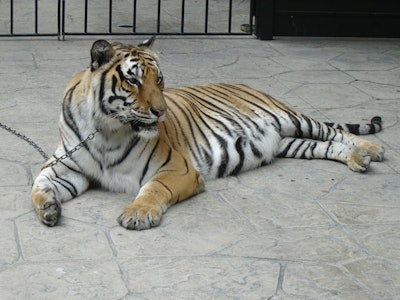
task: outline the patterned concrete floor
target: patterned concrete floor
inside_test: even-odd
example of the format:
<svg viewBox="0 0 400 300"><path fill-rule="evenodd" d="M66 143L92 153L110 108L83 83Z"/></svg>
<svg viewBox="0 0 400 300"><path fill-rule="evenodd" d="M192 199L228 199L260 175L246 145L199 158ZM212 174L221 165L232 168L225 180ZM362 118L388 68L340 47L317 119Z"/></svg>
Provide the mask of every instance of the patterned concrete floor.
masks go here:
<svg viewBox="0 0 400 300"><path fill-rule="evenodd" d="M321 120L367 122L373 115L382 115L385 129L375 136L366 137L383 143L387 151L384 163L373 163L366 174L355 174L338 162L278 159L271 165L233 177L208 182L206 192L171 208L164 217L160 227L141 232L128 231L118 226L116 219L121 209L131 201L132 196L93 190L63 205L63 216L59 226L49 228L39 223L31 206L29 196L31 184L43 164L42 158L31 146L0 129L0 298L7 299L396 299L400 293L400 158L399 120L400 114L400 40L320 39L280 39L264 42L251 38L189 38L159 38L155 45L168 86L190 85L212 82L236 82L245 83L269 93L298 110ZM0 121L26 134L42 146L46 153L53 153L57 140L57 124L64 87L71 76L89 64L89 50L93 40L72 38L64 42L51 40L5 39L0 40Z"/></svg>

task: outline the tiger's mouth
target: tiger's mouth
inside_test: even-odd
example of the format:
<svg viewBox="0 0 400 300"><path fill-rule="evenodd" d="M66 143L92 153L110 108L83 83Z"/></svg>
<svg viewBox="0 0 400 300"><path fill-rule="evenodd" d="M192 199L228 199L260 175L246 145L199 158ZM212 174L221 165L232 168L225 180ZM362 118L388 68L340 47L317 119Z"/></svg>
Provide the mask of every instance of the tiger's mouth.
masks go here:
<svg viewBox="0 0 400 300"><path fill-rule="evenodd" d="M134 131L140 131L144 130L153 131L157 130L157 122L147 123L142 122L138 121L133 121L129 122L131 126Z"/></svg>

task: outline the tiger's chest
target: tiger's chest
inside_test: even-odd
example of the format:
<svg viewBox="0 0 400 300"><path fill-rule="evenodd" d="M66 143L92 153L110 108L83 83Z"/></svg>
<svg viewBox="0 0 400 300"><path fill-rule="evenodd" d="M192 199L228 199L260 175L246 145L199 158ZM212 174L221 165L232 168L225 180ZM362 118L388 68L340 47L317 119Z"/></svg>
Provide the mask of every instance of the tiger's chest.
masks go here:
<svg viewBox="0 0 400 300"><path fill-rule="evenodd" d="M149 153L154 146L152 141L145 141L135 137L120 139L107 139L100 137L89 147L89 151L86 153L83 165L84 171L90 178L99 183L104 188L112 191L133 194L137 194L141 186L145 183L155 174L157 169L151 158Z"/></svg>

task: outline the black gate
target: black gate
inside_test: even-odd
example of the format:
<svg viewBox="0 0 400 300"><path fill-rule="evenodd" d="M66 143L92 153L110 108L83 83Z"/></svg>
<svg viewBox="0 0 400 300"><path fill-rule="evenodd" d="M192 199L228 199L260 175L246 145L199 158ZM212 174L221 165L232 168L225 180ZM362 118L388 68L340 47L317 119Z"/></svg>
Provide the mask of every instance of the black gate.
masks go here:
<svg viewBox="0 0 400 300"><path fill-rule="evenodd" d="M25 36L58 36L59 39L63 39L67 36L80 35L150 35L154 34L161 35L252 35L254 30L254 4L257 0L106 0L0 0L0 37Z"/></svg>

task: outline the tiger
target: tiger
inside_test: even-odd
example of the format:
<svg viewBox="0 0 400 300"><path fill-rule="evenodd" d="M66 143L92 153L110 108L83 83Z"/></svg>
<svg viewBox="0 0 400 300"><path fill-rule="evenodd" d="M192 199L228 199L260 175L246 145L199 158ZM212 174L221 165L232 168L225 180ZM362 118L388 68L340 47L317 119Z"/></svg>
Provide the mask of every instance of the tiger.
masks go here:
<svg viewBox="0 0 400 300"><path fill-rule="evenodd" d="M270 164L276 158L326 159L335 160L346 164L351 171L366 172L371 161L383 161L384 147L377 142L359 138L360 134L373 134L382 130L382 117L375 117L367 124L345 124L320 122L290 108L270 95L242 84L219 83L177 88L165 88L158 57L152 49L156 38L152 37L136 45L131 45L103 40L94 41L90 50L90 65L71 79L65 91L59 122L59 142L53 155L46 163L34 181L31 193L32 204L41 222L51 227L57 224L61 216L61 203L77 197L90 188L96 186L106 190L133 195L134 201L125 207L116 220L125 229L138 230L148 229L159 225L163 215L169 207L205 190L205 181L227 176L234 176L242 172ZM78 151L76 145L82 145Z"/></svg>

